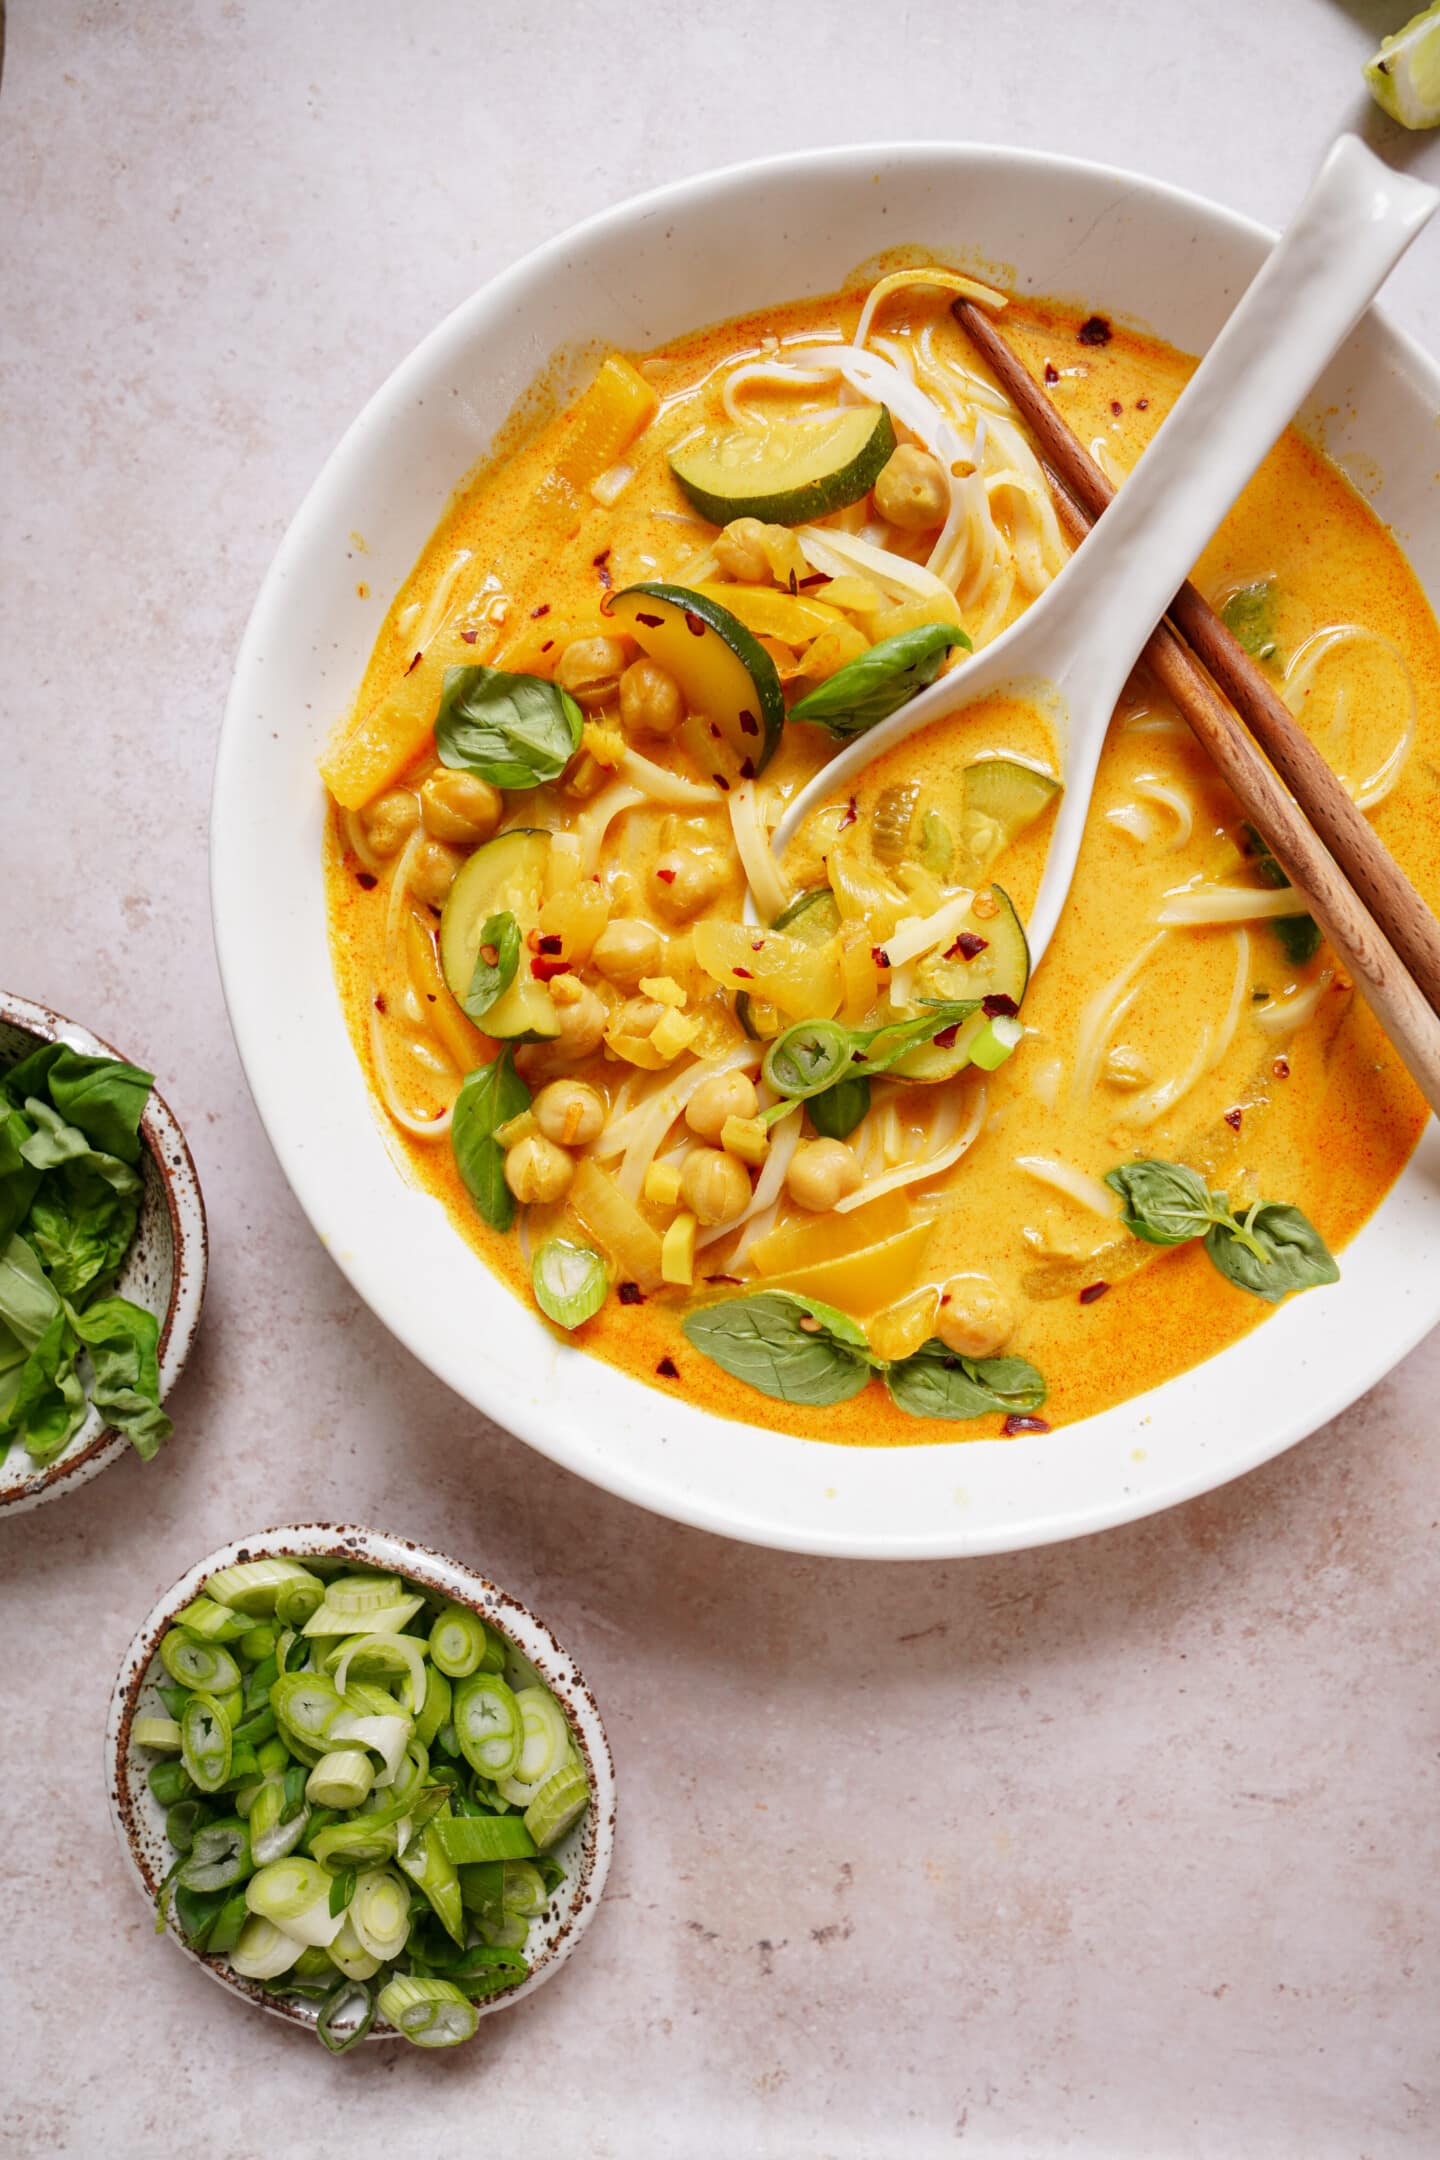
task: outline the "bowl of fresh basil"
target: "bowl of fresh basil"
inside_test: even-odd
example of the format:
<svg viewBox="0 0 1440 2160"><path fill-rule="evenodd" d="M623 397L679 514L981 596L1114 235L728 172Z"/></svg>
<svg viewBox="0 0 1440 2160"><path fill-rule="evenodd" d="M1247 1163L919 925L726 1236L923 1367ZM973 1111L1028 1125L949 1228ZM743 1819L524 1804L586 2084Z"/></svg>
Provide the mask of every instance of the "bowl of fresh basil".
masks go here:
<svg viewBox="0 0 1440 2160"><path fill-rule="evenodd" d="M206 1283L206 1217L195 1168L181 1129L145 1072L87 1029L38 1004L0 991L0 1511L22 1512L77 1488L132 1448L145 1459L154 1455L171 1429L161 1404L184 1365L198 1325Z"/></svg>

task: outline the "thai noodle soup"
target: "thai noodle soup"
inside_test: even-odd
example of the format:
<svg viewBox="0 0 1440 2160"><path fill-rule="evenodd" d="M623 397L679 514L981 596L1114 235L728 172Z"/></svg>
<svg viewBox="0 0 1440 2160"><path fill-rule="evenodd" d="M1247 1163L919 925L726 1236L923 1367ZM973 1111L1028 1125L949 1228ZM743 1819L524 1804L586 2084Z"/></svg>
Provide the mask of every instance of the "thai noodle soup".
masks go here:
<svg viewBox="0 0 1440 2160"><path fill-rule="evenodd" d="M949 310L957 289L1000 311L1004 334L1114 481L1121 482L1192 371L1187 356L1072 307L1006 299L933 265L830 298L774 307L639 356L610 355L580 398L465 482L386 616L363 683L324 760L331 948L348 1025L397 1157L501 1278L573 1345L719 1414L806 1436L873 1446L1022 1434L1099 1412L1216 1353L1294 1294L1324 1295L1341 1251L1402 1169L1423 1125L1423 1103L1282 871L1142 666L1113 716L1069 904L1033 981L1025 936L1064 775L1044 701L998 695L910 735L810 817L783 853L772 838L788 804L843 746L1001 634L1063 568L1068 551L1035 449ZM1313 443L1287 432L1197 565L1195 577L1427 896L1437 889L1440 631L1396 540Z"/></svg>

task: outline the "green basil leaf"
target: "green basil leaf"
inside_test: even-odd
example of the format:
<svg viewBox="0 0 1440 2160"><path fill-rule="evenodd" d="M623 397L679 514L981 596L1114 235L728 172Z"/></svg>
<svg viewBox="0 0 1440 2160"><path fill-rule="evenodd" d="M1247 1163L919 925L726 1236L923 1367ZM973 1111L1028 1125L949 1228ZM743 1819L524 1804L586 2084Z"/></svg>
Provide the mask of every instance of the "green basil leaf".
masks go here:
<svg viewBox="0 0 1440 2160"><path fill-rule="evenodd" d="M159 1406L158 1342L159 1322L154 1314L124 1298L110 1297L69 1313L70 1324L88 1353L93 1371L91 1399L107 1425L126 1434L143 1460L150 1460L173 1429L170 1418Z"/></svg>
<svg viewBox="0 0 1440 2160"><path fill-rule="evenodd" d="M61 1295L71 1300L93 1291L116 1275L132 1240L139 1212L139 1179L134 1179L134 1192L118 1191L109 1177L91 1170L83 1161L66 1164L46 1176L31 1208L24 1233ZM96 1158L124 1170L115 1157Z"/></svg>
<svg viewBox="0 0 1440 2160"><path fill-rule="evenodd" d="M467 1015L478 1023L515 979L521 951L521 935L515 916L507 911L491 916L483 925L474 969L469 987L462 1002Z"/></svg>
<svg viewBox="0 0 1440 2160"><path fill-rule="evenodd" d="M139 1123L153 1083L153 1075L119 1060L85 1055L64 1044L44 1044L4 1075L7 1092L17 1101L46 1095L65 1122L79 1129L94 1148L133 1166L140 1156Z"/></svg>
<svg viewBox="0 0 1440 2160"><path fill-rule="evenodd" d="M873 1369L864 1332L846 1316L819 1300L776 1290L716 1302L689 1313L681 1324L690 1344L730 1374L775 1400L827 1407L852 1398L867 1384Z"/></svg>
<svg viewBox="0 0 1440 2160"><path fill-rule="evenodd" d="M817 722L842 741L861 734L891 714L935 678L944 655L954 647L972 648L970 638L955 626L930 623L886 639L842 667L790 709L788 719Z"/></svg>
<svg viewBox="0 0 1440 2160"><path fill-rule="evenodd" d="M504 1151L494 1136L497 1129L530 1107L530 1091L514 1071L511 1051L507 1046L494 1061L467 1075L455 1103L451 1128L452 1153L461 1176L484 1221L495 1230L508 1231L514 1221L515 1203L504 1178Z"/></svg>
<svg viewBox="0 0 1440 2160"><path fill-rule="evenodd" d="M1247 1248L1228 1223L1214 1223L1205 1236L1205 1248L1218 1271L1234 1284L1274 1304L1292 1292L1339 1281L1339 1269L1319 1233L1298 1208L1281 1202L1262 1205L1243 1219L1242 1230L1264 1250L1264 1259Z"/></svg>
<svg viewBox="0 0 1440 2160"><path fill-rule="evenodd" d="M579 706L561 687L542 678L474 665L447 668L435 725L436 745L444 765L476 773L498 788L513 791L533 788L558 778L579 746L583 722Z"/></svg>
<svg viewBox="0 0 1440 2160"><path fill-rule="evenodd" d="M1034 1412L1046 1400L1047 1388L1041 1373L1024 1359L1010 1358L974 1360L951 1353L938 1338L931 1338L918 1352L889 1366L885 1374L886 1385L898 1406L913 1416L963 1421L997 1412L1009 1414Z"/></svg>
<svg viewBox="0 0 1440 2160"><path fill-rule="evenodd" d="M1260 580L1241 587L1226 601L1221 611L1221 619L1250 656L1263 661L1275 660L1278 656L1276 637L1275 594L1273 581Z"/></svg>
<svg viewBox="0 0 1440 2160"><path fill-rule="evenodd" d="M807 1109L813 1129L822 1136L843 1140L857 1127L869 1110L871 1098L870 1080L863 1075L839 1081L808 1100Z"/></svg>
<svg viewBox="0 0 1440 2160"><path fill-rule="evenodd" d="M1216 1220L1216 1209L1202 1178L1185 1166L1152 1159L1140 1159L1108 1171L1105 1181L1123 1200L1122 1222L1134 1235L1157 1245L1177 1245L1203 1235Z"/></svg>

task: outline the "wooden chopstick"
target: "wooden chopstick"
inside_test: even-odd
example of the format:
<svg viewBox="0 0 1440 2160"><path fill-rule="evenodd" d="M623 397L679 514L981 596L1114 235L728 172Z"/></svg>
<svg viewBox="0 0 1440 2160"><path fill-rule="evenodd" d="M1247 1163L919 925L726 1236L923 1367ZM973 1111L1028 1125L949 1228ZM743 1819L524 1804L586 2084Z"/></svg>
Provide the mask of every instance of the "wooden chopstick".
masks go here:
<svg viewBox="0 0 1440 2160"><path fill-rule="evenodd" d="M1250 721L1250 677L1254 677L1309 755L1291 762L1308 787L1310 762L1318 763L1327 785L1354 812L1348 797L1244 653L1193 587L1186 586L1195 608L1214 628L1213 649L1232 648L1242 665L1226 667L1228 705L1187 644L1166 621L1157 626L1141 657L1187 721L1246 814L1254 822L1292 883L1303 892L1322 931L1348 969L1433 1110L1440 1114L1440 1019L1417 971L1410 972L1397 944L1305 815L1308 804L1303 789L1260 754L1236 711ZM1089 469L1108 501L1113 491L993 325L972 303L961 300L953 311L1037 437L1048 468L1058 514L1078 544L1099 514L1075 499L1058 468L1079 458ZM1360 816L1355 814L1386 866L1385 891L1410 896L1404 919L1413 930L1417 916L1424 918L1440 960L1440 927Z"/></svg>
<svg viewBox="0 0 1440 2160"><path fill-rule="evenodd" d="M1186 582L1175 595L1167 614L1234 707L1302 808L1310 823L1433 1007L1440 1010L1440 923L1285 706L1273 686L1192 583ZM951 310L1026 421L1053 476L1091 520L1099 517L1114 495L1113 487L989 318L975 303L959 298Z"/></svg>

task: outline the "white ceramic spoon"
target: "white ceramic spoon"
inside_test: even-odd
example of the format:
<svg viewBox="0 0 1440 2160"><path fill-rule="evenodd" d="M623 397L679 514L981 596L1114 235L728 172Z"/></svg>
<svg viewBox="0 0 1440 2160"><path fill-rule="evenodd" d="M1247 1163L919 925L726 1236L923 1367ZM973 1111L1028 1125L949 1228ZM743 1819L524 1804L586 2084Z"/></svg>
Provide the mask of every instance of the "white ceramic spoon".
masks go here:
<svg viewBox="0 0 1440 2160"><path fill-rule="evenodd" d="M812 810L851 786L864 767L913 733L1006 687L1035 695L1056 715L1065 785L1042 882L1026 934L1036 963L1054 932L1072 880L1106 731L1127 675L1197 557L1389 272L1440 202L1436 190L1390 170L1352 135L1333 145L1307 197L1114 501L1064 569L1024 616L990 645L847 747L796 797L774 835L778 854Z"/></svg>

